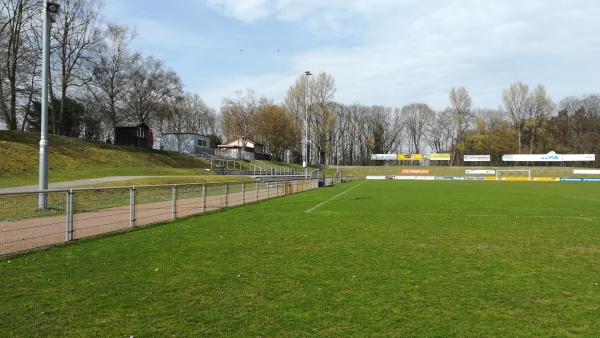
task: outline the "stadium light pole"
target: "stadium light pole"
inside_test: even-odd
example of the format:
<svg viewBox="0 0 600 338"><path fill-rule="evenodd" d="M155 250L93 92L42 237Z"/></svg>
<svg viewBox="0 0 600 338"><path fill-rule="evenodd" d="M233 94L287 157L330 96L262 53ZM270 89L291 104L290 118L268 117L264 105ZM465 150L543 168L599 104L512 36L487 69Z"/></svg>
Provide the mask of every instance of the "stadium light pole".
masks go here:
<svg viewBox="0 0 600 338"><path fill-rule="evenodd" d="M305 82L304 105L305 110L304 119L304 134L302 148L303 166L305 175L305 179L308 178L308 110L307 99L307 94L309 90L309 77L313 74L309 71L305 71ZM310 96L308 98L310 101Z"/></svg>
<svg viewBox="0 0 600 338"><path fill-rule="evenodd" d="M43 22L42 33L43 42L42 49L42 77L41 100L41 123L40 127L41 131L39 147L39 183L38 190L43 191L48 189L48 101L48 87L50 56L50 26L53 20L53 15L58 13L60 7L58 4L44 0L42 11ZM41 192L38 197L38 205L39 209L47 209L47 192Z"/></svg>

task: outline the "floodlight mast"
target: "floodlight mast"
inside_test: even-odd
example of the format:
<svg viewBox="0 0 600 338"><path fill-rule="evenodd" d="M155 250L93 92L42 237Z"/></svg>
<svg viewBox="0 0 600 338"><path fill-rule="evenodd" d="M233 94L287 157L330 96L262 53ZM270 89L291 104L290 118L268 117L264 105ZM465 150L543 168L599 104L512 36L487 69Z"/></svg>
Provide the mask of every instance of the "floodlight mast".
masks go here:
<svg viewBox="0 0 600 338"><path fill-rule="evenodd" d="M302 142L302 154L304 173L305 178L308 178L308 148L309 144L308 139L308 110L309 110L307 102L307 98L309 91L309 77L313 74L309 71L305 71L305 80L304 103L304 132L304 136ZM310 103L310 97L308 97L308 103Z"/></svg>
<svg viewBox="0 0 600 338"><path fill-rule="evenodd" d="M50 57L49 53L50 35L50 27L54 14L58 13L60 6L47 0L43 0L42 16L43 20L42 35L43 40L42 51L42 77L41 100L41 123L40 127L41 131L39 147L39 183L38 190L43 192L38 195L38 207L43 210L47 209L47 192L45 192L48 188L48 102L48 86Z"/></svg>

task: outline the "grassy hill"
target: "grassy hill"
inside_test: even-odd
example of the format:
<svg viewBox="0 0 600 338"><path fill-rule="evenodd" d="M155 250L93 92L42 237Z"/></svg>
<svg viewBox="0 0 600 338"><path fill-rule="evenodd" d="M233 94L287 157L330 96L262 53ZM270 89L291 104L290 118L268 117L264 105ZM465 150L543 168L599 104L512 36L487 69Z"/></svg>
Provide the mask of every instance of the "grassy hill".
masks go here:
<svg viewBox="0 0 600 338"><path fill-rule="evenodd" d="M147 150L116 146L99 142L93 142L74 138L57 136L50 136L49 159L49 182L56 182L80 179L113 176L139 176L162 175L185 176L196 175L211 175L206 171L210 166L206 162L173 152ZM37 182L38 165L39 133L23 133L7 131L0 131L0 187L7 187L33 184Z"/></svg>

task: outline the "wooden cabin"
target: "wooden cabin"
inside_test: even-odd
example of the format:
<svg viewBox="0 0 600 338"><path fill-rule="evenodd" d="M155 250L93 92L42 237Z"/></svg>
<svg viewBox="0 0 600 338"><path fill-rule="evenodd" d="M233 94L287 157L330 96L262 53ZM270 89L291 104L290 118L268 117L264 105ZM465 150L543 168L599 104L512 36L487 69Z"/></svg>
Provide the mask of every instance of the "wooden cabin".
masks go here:
<svg viewBox="0 0 600 338"><path fill-rule="evenodd" d="M153 145L153 137L151 129L143 122L122 122L115 127L115 137L114 144L116 145L136 147L141 148L152 149Z"/></svg>

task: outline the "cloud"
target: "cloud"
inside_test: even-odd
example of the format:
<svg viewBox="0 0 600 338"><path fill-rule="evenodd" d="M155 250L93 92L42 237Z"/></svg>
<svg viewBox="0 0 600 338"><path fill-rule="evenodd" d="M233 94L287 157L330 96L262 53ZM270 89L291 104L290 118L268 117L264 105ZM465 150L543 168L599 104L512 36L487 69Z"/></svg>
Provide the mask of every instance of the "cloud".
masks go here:
<svg viewBox="0 0 600 338"><path fill-rule="evenodd" d="M212 8L223 12L227 16L246 22L251 22L268 16L271 12L271 7L268 0L245 0L241 1L231 0L206 0L207 5Z"/></svg>
<svg viewBox="0 0 600 338"><path fill-rule="evenodd" d="M273 93L278 92L264 79L293 78L307 69L331 73L336 78L339 100L347 103L360 102L371 104L401 105L418 100L427 101L440 110L447 104L447 92L452 86L465 85L470 89L476 104L494 107L500 104L501 90L512 82L521 80L532 83L541 82L547 85L550 93L557 97L598 88L600 80L590 77L582 81L573 76L574 71L597 74L600 69L595 59L600 47L599 28L600 3L585 0L563 1L516 1L436 0L430 1L336 0L324 1L310 0L300 1L278 0L206 0L211 7L230 17L252 24L273 20L301 25L318 40L323 37L330 38L326 47L317 46L290 56L289 71L244 78L244 84L259 91L266 84L264 92ZM221 90L228 91L233 86L223 81Z"/></svg>

